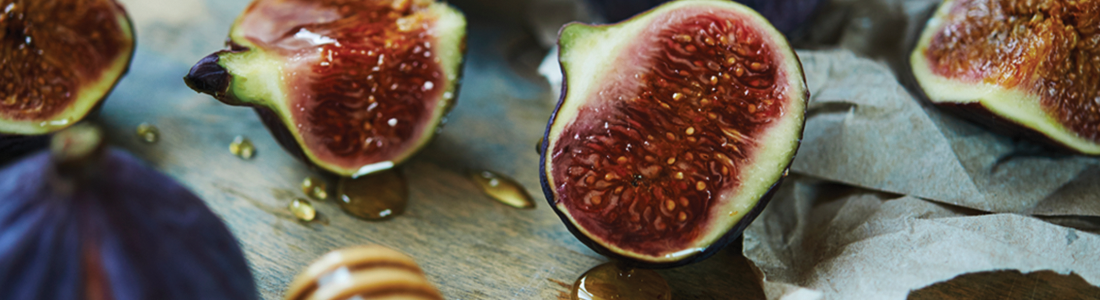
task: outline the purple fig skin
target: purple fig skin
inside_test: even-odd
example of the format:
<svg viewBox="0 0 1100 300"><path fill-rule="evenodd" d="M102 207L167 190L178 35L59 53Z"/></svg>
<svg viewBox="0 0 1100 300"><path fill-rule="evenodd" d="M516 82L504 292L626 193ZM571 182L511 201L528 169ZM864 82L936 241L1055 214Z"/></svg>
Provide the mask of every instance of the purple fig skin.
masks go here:
<svg viewBox="0 0 1100 300"><path fill-rule="evenodd" d="M757 11L767 19L781 32L785 34L790 34L810 19L812 15L826 1L818 0L735 0ZM668 1L669 0L589 0L596 10L610 22L619 22Z"/></svg>
<svg viewBox="0 0 1100 300"><path fill-rule="evenodd" d="M44 149L49 145L50 135L6 135L0 134L0 166L4 165L9 162L22 156L40 150Z"/></svg>
<svg viewBox="0 0 1100 300"><path fill-rule="evenodd" d="M198 92L209 94L222 101L225 101L224 96L229 87L230 75L226 69L218 64L220 51L207 56L203 58L192 67L184 78L185 84L192 89Z"/></svg>
<svg viewBox="0 0 1100 300"><path fill-rule="evenodd" d="M236 240L219 218L197 197L168 177L146 166L136 158L122 151L108 149L84 165L81 175L74 175L59 168L49 152L37 154L15 163L0 172L0 240L6 241L0 245L0 299L83 299L90 293L110 299L258 299L249 267Z"/></svg>
<svg viewBox="0 0 1100 300"><path fill-rule="evenodd" d="M200 59L189 71L183 78L186 85L193 90L199 93L207 94L224 103L232 105L245 105L235 100L226 96L230 85L231 75L228 71L218 63L220 59L219 55L228 52L234 52L248 50L244 48L241 50L224 50L218 51Z"/></svg>

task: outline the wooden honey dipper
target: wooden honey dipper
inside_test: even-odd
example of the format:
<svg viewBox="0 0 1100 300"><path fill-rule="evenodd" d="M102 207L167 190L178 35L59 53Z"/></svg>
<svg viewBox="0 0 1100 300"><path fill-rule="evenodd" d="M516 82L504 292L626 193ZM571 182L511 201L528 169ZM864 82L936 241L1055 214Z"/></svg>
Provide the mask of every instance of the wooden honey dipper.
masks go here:
<svg viewBox="0 0 1100 300"><path fill-rule="evenodd" d="M292 281L287 290L284 299L294 300L394 299L428 299L443 300L442 295L427 279L415 261L406 254L382 246L370 245L338 249L323 255L309 266Z"/></svg>

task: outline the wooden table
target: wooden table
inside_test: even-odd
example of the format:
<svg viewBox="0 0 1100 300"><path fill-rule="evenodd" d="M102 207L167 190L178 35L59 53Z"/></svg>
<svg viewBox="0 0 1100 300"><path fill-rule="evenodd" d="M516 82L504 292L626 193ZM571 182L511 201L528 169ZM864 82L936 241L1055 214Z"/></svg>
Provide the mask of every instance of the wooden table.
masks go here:
<svg viewBox="0 0 1100 300"><path fill-rule="evenodd" d="M113 144L134 153L196 192L230 226L245 251L263 299L279 299L290 280L313 259L335 248L362 244L380 244L400 250L414 257L448 299L554 299L564 297L575 279L588 269L606 260L579 243L567 230L544 201L538 181L537 155L534 149L554 105L546 84L533 71L544 52L524 30L483 20L470 19L465 74L457 104L442 133L428 147L401 168L410 184L410 203L405 215L384 222L368 222L346 215L332 202L314 202L321 216L312 223L299 222L284 208L294 197L304 197L297 187L305 176L322 176L282 151L250 108L230 107L187 89L181 78L196 60L221 48L232 21L249 0L201 0L179 1L122 0L133 18L138 35L138 49L130 71L115 90L95 121L107 128ZM688 267L661 271L673 287L675 299L763 298L760 288L739 249L727 249L713 258ZM516 178L539 202L535 210L518 210L488 199L466 178L467 169L490 169ZM230 154L227 147L237 134L250 138L258 150L253 160L242 160ZM134 134L135 127L145 121L160 127L160 140L152 145L141 142ZM336 185L335 177L327 176L330 187Z"/></svg>

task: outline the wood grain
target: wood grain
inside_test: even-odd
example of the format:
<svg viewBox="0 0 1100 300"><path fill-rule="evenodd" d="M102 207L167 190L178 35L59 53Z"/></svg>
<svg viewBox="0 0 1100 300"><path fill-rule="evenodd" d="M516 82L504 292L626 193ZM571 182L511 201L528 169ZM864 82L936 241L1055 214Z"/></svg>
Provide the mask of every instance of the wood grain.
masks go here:
<svg viewBox="0 0 1100 300"><path fill-rule="evenodd" d="M558 299L584 271L606 260L576 241L545 203L538 181L537 155L531 146L541 135L554 104L547 87L535 74L531 58L543 55L530 36L516 26L500 26L477 19L470 19L467 60L459 99L441 135L402 168L410 184L410 203L405 215L384 222L367 222L345 215L334 202L314 202L320 216L313 223L298 222L285 208L293 197L304 197L298 187L305 176L318 176L327 179L331 195L336 179L309 169L279 148L251 109L227 106L187 89L181 78L195 61L221 48L233 18L249 3L245 0L207 0L179 1L123 0L137 26L138 48L131 70L106 102L102 113L94 119L109 131L112 144L127 149L195 191L231 227L244 249L263 299L280 299L289 281L315 258L333 249L352 245L381 244L413 256L447 299ZM763 298L758 283L738 249L729 249L710 259L688 267L662 271L674 289L675 299ZM540 200L535 210L516 210L484 197L465 175L468 169L488 169L512 176ZM230 154L227 147L237 134L250 138L258 149L253 160L243 160ZM133 130L141 121L158 125L162 138L154 145L139 141Z"/></svg>

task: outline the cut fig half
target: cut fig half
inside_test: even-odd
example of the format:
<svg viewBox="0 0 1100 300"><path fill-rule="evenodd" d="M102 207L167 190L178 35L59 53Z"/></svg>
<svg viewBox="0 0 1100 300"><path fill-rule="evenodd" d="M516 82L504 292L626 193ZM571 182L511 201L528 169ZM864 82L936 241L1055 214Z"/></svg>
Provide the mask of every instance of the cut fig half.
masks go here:
<svg viewBox="0 0 1100 300"><path fill-rule="evenodd" d="M560 30L560 62L564 76L563 95L548 125L541 158L541 177L546 198L573 234L598 253L641 267L671 267L702 260L729 244L759 213L787 171L800 143L808 93L800 61L783 36L754 10L733 2L717 0L673 1L617 24L600 26L573 23Z"/></svg>
<svg viewBox="0 0 1100 300"><path fill-rule="evenodd" d="M286 149L321 168L342 176L359 176L390 168L404 161L427 143L455 99L464 48L466 23L462 13L447 5L428 0L361 1L329 0L317 1L295 0L257 0L237 19L231 30L228 50L221 51L204 58L191 69L184 81L193 89L210 95L227 104L255 107L265 124Z"/></svg>
<svg viewBox="0 0 1100 300"><path fill-rule="evenodd" d="M135 46L133 29L125 10L113 0L0 0L0 97L0 150L6 148L6 140L13 136L42 135L68 127L80 121L101 103L128 69Z"/></svg>
<svg viewBox="0 0 1100 300"><path fill-rule="evenodd" d="M928 22L910 58L914 76L931 102L1004 132L1027 137L1089 155L1100 155L1100 37L1100 1L1058 1L948 0L943 3Z"/></svg>

